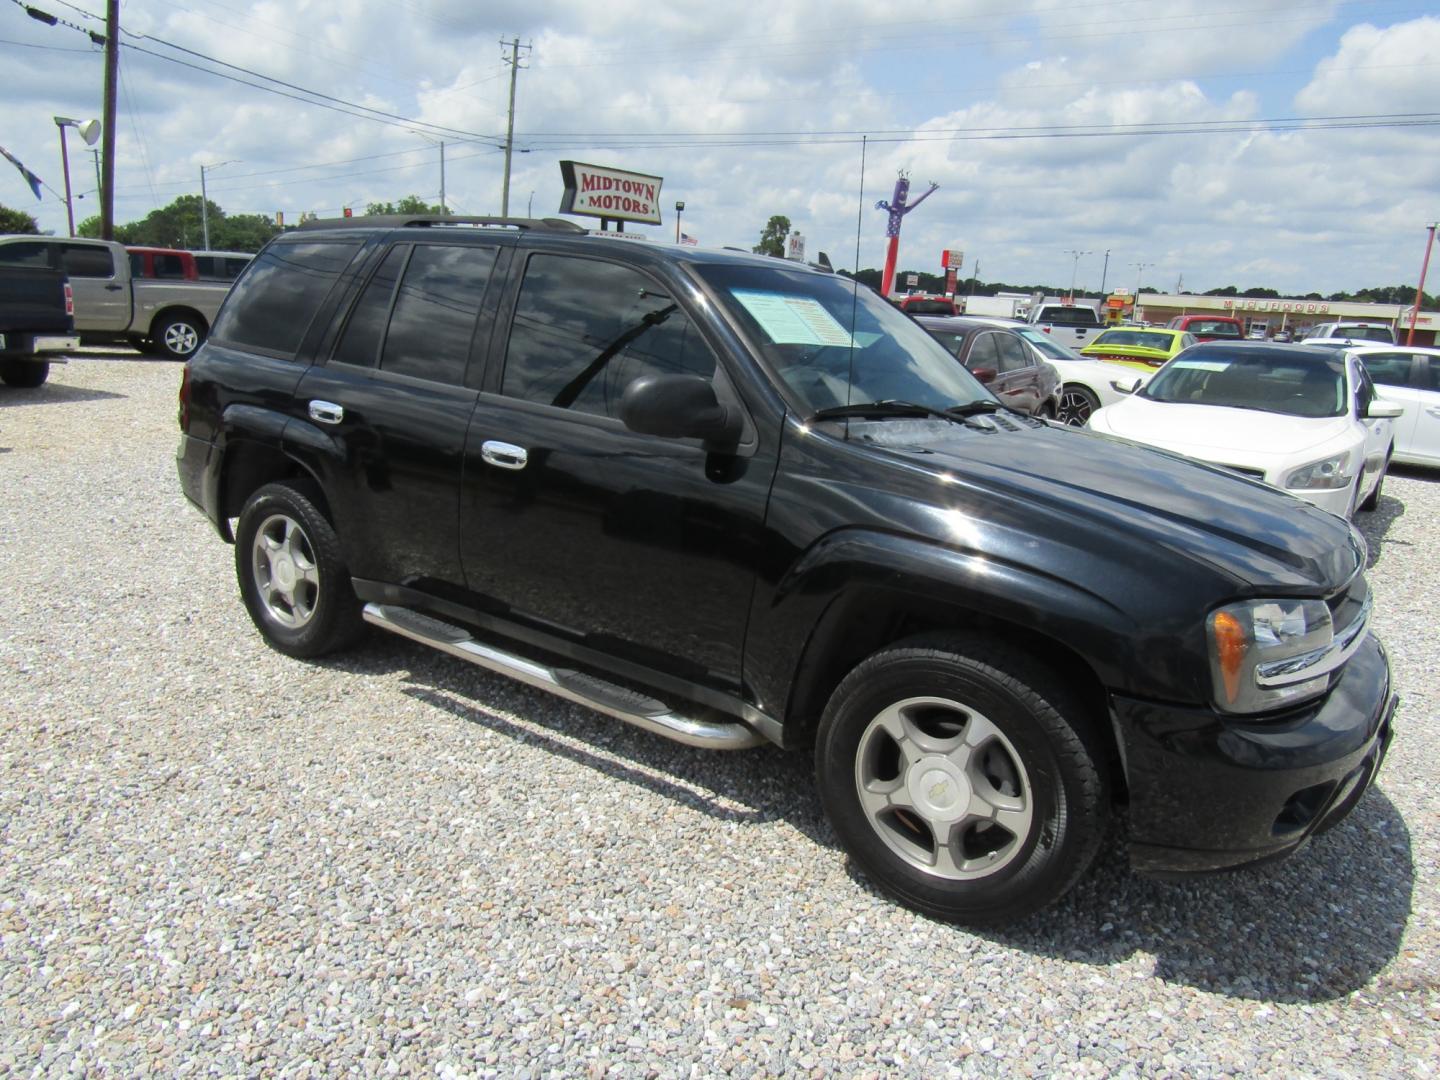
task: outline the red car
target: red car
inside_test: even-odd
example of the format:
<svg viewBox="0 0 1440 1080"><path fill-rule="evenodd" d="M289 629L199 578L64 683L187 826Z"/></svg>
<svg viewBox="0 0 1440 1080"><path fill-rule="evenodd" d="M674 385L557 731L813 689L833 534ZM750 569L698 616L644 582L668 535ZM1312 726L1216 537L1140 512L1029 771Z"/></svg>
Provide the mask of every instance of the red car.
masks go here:
<svg viewBox="0 0 1440 1080"><path fill-rule="evenodd" d="M1238 341L1245 339L1245 328L1241 320L1233 317L1202 315L1182 315L1173 318L1166 324L1168 329L1173 329L1187 331L1200 342L1216 340Z"/></svg>
<svg viewBox="0 0 1440 1080"><path fill-rule="evenodd" d="M960 314L953 299L943 296L920 294L913 294L902 297L896 302L899 309L911 315L954 316Z"/></svg>

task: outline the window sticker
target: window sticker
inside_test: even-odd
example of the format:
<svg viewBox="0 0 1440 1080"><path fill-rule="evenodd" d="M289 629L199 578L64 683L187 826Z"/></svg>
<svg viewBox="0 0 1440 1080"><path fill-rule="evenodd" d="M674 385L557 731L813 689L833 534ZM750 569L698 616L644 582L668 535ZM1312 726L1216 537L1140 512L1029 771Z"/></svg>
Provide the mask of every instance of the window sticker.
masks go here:
<svg viewBox="0 0 1440 1080"><path fill-rule="evenodd" d="M1194 359L1184 359L1173 362L1176 370L1196 370L1218 372L1227 370L1232 364L1227 361L1209 361Z"/></svg>
<svg viewBox="0 0 1440 1080"><path fill-rule="evenodd" d="M816 299L792 294L732 288L731 293L776 344L792 344L851 347L852 339L841 324Z"/></svg>

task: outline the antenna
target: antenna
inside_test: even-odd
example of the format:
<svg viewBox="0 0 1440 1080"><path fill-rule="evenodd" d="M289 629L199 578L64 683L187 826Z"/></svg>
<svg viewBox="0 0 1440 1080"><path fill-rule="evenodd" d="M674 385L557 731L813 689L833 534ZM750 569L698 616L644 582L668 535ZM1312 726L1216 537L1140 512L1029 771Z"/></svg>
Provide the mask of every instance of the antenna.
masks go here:
<svg viewBox="0 0 1440 1080"><path fill-rule="evenodd" d="M853 403L853 377L855 342L855 334L858 306L858 291L860 284L858 279L864 204L864 180L868 134L862 137L862 148L857 215L857 226L854 277L852 281L852 312L850 328L850 341L847 376L847 405Z"/></svg>

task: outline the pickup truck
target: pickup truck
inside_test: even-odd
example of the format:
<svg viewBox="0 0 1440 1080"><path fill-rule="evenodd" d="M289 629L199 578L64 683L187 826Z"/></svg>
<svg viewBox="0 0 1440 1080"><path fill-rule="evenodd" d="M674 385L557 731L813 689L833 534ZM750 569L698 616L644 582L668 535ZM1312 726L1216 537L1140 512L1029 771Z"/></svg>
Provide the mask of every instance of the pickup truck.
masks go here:
<svg viewBox="0 0 1440 1080"><path fill-rule="evenodd" d="M1049 335L1063 346L1077 351L1088 343L1094 335L1105 328L1096 311L1084 305L1041 303L1031 309L1028 320L1030 324Z"/></svg>
<svg viewBox="0 0 1440 1080"><path fill-rule="evenodd" d="M45 267L0 266L0 380L8 386L30 388L45 383L51 362L64 362L58 354L77 347L80 343L73 332L73 301L71 288L64 274Z"/></svg>
<svg viewBox="0 0 1440 1080"><path fill-rule="evenodd" d="M238 592L262 640L282 654L303 659L350 647L370 628L401 636L658 735L701 748L741 750L767 742L812 752L820 802L856 866L879 887L927 914L980 925L1016 919L1063 896L1097 854L1113 811L1126 806L1131 866L1155 874L1207 872L1277 859L1344 818L1366 793L1390 743L1396 700L1385 653L1371 630L1364 541L1343 519L1226 470L1008 410L914 320L856 281L770 257L594 236L568 220L393 217L311 223L271 241L242 276L180 383L177 465L181 490L233 547ZM478 828L495 811L481 802L456 809ZM720 873L700 858L693 872L697 889Z"/></svg>
<svg viewBox="0 0 1440 1080"><path fill-rule="evenodd" d="M130 253L119 243L79 238L9 235L0 237L0 265L49 267L67 274L74 294L75 329L84 344L128 343L143 350L174 359L188 359L203 342L229 288L229 283L135 279L131 274Z"/></svg>

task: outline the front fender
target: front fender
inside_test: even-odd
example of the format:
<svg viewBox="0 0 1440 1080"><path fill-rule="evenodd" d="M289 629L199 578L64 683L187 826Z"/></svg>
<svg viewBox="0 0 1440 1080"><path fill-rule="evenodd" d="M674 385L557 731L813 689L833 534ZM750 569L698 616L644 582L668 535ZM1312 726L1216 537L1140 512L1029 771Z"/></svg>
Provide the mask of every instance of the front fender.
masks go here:
<svg viewBox="0 0 1440 1080"><path fill-rule="evenodd" d="M1009 626L1030 640L1047 639L1084 662L1102 686L1173 698L1176 686L1198 685L1194 662L1168 638L1145 633L1134 615L1099 590L992 553L962 550L919 537L850 527L825 534L793 562L768 599L753 610L745 665L762 710L807 724L842 674L875 648L883 647L908 620L929 629Z"/></svg>

